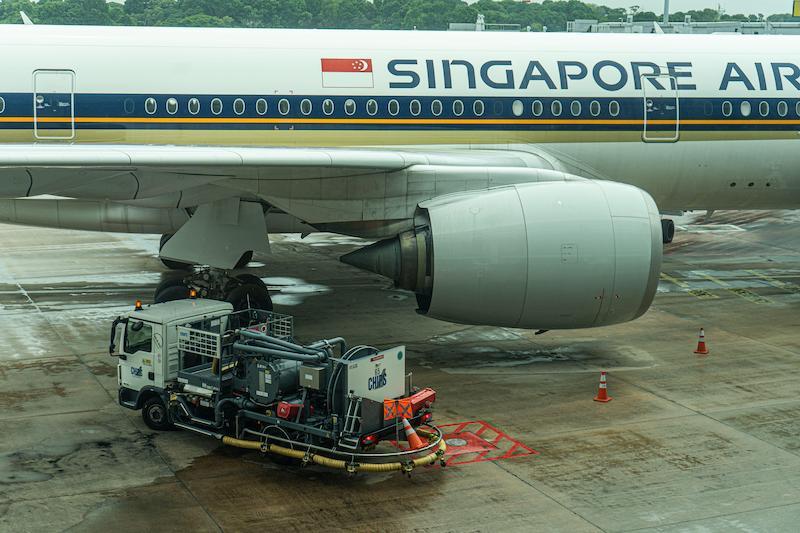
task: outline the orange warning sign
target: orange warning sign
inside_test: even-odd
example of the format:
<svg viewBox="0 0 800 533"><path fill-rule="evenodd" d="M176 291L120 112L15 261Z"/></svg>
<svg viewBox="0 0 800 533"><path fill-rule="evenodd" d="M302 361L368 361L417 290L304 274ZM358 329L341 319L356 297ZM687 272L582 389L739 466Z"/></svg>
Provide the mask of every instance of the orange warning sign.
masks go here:
<svg viewBox="0 0 800 533"><path fill-rule="evenodd" d="M384 420L401 419L409 419L413 418L413 405L410 398L398 400L384 399Z"/></svg>

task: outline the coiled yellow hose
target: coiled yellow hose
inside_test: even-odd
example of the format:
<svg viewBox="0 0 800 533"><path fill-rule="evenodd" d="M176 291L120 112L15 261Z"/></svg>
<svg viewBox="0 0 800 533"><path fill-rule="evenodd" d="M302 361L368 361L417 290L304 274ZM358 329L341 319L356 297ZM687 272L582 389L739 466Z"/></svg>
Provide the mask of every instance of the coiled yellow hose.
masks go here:
<svg viewBox="0 0 800 533"><path fill-rule="evenodd" d="M221 439L224 444L246 449L259 450L301 460L309 460L320 466L335 469L346 470L350 472L357 472L380 473L398 471L410 472L413 468L430 465L443 458L446 451L446 443L442 437L437 450L423 457L406 462L372 463L348 463L343 460L330 458L314 453L295 450L273 444L263 445L258 441L239 439L225 436ZM419 434L432 441L437 435L418 429Z"/></svg>

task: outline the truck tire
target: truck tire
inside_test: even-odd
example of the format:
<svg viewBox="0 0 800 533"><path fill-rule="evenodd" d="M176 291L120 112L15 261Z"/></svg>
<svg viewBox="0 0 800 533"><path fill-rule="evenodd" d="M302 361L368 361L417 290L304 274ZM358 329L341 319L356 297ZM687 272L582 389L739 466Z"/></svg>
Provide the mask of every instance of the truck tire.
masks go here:
<svg viewBox="0 0 800 533"><path fill-rule="evenodd" d="M161 398L157 396L153 396L144 403L142 410L142 416L145 423L151 429L159 431L166 431L171 429L172 425L170 420L168 411Z"/></svg>

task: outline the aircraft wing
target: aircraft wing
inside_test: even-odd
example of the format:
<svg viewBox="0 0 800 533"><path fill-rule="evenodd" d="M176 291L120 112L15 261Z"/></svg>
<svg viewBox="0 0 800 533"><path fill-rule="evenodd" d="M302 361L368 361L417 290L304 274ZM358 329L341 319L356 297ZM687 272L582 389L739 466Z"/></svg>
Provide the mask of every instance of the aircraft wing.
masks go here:
<svg viewBox="0 0 800 533"><path fill-rule="evenodd" d="M446 194L518 183L575 179L575 175L596 177L547 152L528 145L489 148L429 147L388 149L356 148L274 148L114 145L50 145L20 144L0 146L0 198L13 199L44 195L62 196L73 200L7 200L0 203L0 221L71 228L172 233L181 228L190 213L193 225L206 224L194 232L195 238L221 226L231 227L218 238L230 241L234 234L243 235L242 224L259 228L247 238L252 241L267 226L258 210L279 211L317 229L377 238L392 235L411 226L418 203ZM166 254L175 259L189 258L189 250L177 250L182 238L171 239ZM266 246L243 243L238 248L263 250ZM109 216L116 225L107 224Z"/></svg>

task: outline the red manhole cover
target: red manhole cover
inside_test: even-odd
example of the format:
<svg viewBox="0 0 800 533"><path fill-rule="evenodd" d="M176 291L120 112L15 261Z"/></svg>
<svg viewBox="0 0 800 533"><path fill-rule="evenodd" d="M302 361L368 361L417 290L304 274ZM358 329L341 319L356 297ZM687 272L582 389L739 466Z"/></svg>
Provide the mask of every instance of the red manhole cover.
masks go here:
<svg viewBox="0 0 800 533"><path fill-rule="evenodd" d="M535 451L484 421L471 421L455 424L449 424L438 427L443 431L447 449L446 456L448 465L456 465L499 460L539 454Z"/></svg>

